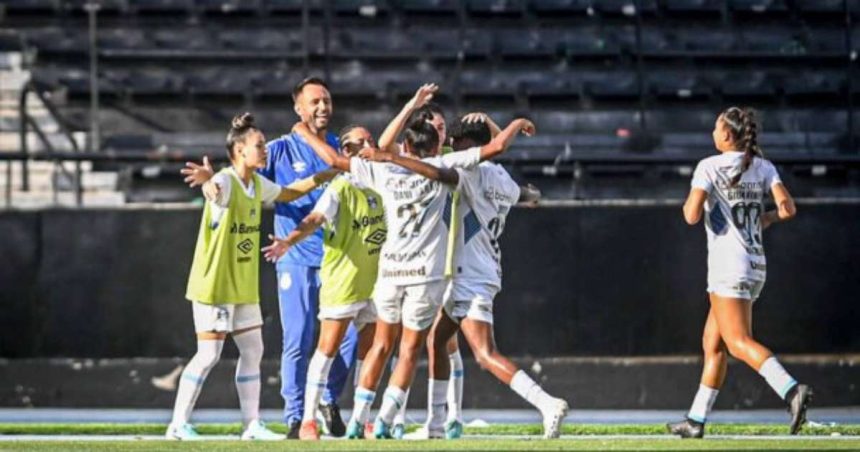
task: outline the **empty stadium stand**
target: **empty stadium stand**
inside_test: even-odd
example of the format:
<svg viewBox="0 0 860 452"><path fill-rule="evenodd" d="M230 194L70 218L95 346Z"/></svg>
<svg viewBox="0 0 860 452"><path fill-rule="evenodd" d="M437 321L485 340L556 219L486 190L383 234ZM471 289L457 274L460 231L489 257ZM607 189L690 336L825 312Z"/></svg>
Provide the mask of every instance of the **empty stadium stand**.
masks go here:
<svg viewBox="0 0 860 452"><path fill-rule="evenodd" d="M101 100L101 152L173 151L222 156L221 140L230 117L240 110L254 110L270 138L289 131L294 119L290 97L291 86L307 75L320 75L330 82L335 102L335 124L364 123L378 134L420 83L432 81L442 85L439 101L452 117L471 111L486 111L502 122L523 114L536 120L539 136L522 141L503 159L517 176L535 183L551 198L683 197L692 163L712 151L710 135L716 113L730 104L752 105L762 111L762 144L800 196L860 196L855 103L860 97L860 77L855 68L860 36L860 2L837 0L429 0L101 0L97 16L98 89ZM77 132L88 132L90 98L88 20L85 0L4 0L0 5L0 53L24 54L23 67L50 92L63 119ZM129 201L169 201L189 198L175 176L176 163L164 163L158 172L147 165L94 162L94 168L121 171L130 179L123 187ZM17 132L20 123L7 114L0 124L1 134ZM3 151L19 150L6 139Z"/></svg>

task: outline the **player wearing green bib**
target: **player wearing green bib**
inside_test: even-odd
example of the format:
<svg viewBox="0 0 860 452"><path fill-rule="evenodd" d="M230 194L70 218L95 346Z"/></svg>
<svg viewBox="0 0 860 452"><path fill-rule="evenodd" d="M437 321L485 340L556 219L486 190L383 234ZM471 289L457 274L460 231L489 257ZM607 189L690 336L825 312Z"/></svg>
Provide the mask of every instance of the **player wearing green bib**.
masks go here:
<svg viewBox="0 0 860 452"><path fill-rule="evenodd" d="M255 173L255 169L266 164L265 137L253 123L253 117L246 113L234 118L227 139L227 147L232 166L215 174L205 157L203 166L190 163L182 172L192 187L206 182L212 197L205 205L187 288L186 297L192 304L198 350L183 371L178 388L172 421L166 432L167 439L191 440L202 439L188 420L206 377L219 359L226 335L230 333L240 352L235 378L244 427L242 440L276 440L284 437L270 431L259 419L260 366L263 350L261 328L263 323L259 305L259 230L263 203L286 202L299 198L334 176L336 172L328 171L282 188Z"/></svg>
<svg viewBox="0 0 860 452"><path fill-rule="evenodd" d="M376 312L371 297L376 282L380 249L387 235L381 198L371 189L358 185L348 173L335 178L318 201L313 211L284 239L273 238L273 244L263 249L266 259L275 260L298 242L310 235L320 227L324 229L324 254L320 270L321 285L319 318L321 322L320 335L316 351L309 363L305 393L304 411L299 437L306 440L320 439L315 417L321 393L327 382L329 372L349 323L353 322L359 331L358 359L360 364L369 347L375 330ZM364 127L348 126L340 134L341 152L352 157L362 148L376 146L371 135Z"/></svg>

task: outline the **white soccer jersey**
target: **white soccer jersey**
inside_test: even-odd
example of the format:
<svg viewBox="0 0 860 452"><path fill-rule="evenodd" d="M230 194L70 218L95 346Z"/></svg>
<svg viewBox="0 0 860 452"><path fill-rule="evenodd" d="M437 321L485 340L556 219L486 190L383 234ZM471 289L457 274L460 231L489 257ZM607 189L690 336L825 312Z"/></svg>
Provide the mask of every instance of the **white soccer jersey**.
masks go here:
<svg viewBox="0 0 860 452"><path fill-rule="evenodd" d="M743 152L727 152L701 160L697 166L690 186L706 191L709 195L705 205L705 223L708 241L708 272L709 286L728 277L763 281L766 276L766 263L762 239L761 217L764 212L763 199L773 186L781 181L773 164L765 159L756 157L735 186L730 186L730 181L740 170Z"/></svg>
<svg viewBox="0 0 860 452"><path fill-rule="evenodd" d="M351 173L357 181L374 190L382 197L388 233L381 251L378 281L390 284L403 285L418 284L443 279L447 243L448 225L442 218L450 195L455 188L426 178L394 164L372 162L355 157L351 159ZM474 148L467 151L422 159L426 163L439 167L468 169L476 166L480 161L480 149Z"/></svg>
<svg viewBox="0 0 860 452"><path fill-rule="evenodd" d="M456 282L487 284L494 286L497 290L501 290L501 252L498 241L504 229L506 217L519 198L521 189L501 165L489 162L484 162L475 168L461 173L461 196L458 205L459 225L455 247L454 268L453 276Z"/></svg>

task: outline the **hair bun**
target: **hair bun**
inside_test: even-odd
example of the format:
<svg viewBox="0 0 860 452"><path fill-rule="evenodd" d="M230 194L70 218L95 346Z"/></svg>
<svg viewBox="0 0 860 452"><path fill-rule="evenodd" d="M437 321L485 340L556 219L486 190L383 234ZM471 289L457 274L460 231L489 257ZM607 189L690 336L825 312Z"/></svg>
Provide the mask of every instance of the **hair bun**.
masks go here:
<svg viewBox="0 0 860 452"><path fill-rule="evenodd" d="M254 126L254 118L252 114L248 112L246 112L236 116L232 119L231 126L234 129L243 129L249 127Z"/></svg>

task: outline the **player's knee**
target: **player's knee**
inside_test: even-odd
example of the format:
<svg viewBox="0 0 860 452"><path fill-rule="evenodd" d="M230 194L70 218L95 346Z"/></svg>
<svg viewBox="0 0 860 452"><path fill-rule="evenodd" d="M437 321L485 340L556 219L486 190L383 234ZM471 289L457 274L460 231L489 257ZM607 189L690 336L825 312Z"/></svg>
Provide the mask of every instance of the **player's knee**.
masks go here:
<svg viewBox="0 0 860 452"><path fill-rule="evenodd" d="M740 335L732 338L726 341L726 343L728 350L731 355L736 358L742 359L746 354L752 341L751 337L744 335Z"/></svg>
<svg viewBox="0 0 860 452"><path fill-rule="evenodd" d="M476 360L480 367L484 370L488 370L491 364L493 352L488 347L484 347L473 351Z"/></svg>

